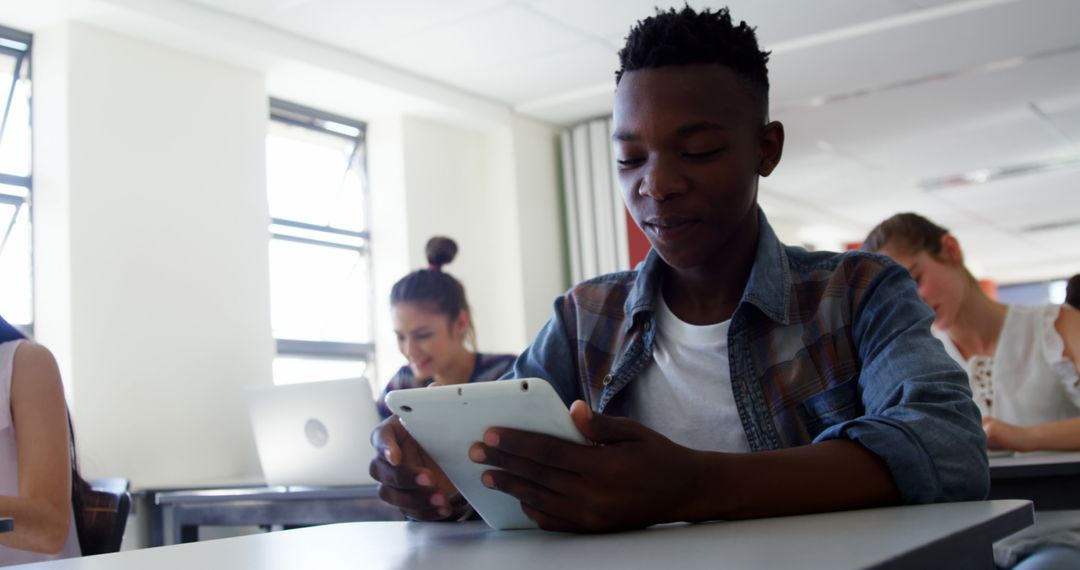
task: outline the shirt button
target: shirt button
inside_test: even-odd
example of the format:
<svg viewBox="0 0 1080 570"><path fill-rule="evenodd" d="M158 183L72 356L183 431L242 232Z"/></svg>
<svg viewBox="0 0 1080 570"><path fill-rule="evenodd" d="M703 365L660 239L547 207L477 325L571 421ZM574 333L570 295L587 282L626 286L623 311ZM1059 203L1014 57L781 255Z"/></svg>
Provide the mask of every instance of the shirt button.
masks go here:
<svg viewBox="0 0 1080 570"><path fill-rule="evenodd" d="M608 374L604 377L603 382L603 386L607 386L612 382L613 378L611 374Z"/></svg>

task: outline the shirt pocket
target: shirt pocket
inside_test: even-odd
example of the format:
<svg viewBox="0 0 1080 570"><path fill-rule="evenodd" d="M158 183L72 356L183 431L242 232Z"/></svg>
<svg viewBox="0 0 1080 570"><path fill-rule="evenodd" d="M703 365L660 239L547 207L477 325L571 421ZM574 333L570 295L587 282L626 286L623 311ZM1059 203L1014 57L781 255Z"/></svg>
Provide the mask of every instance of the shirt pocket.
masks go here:
<svg viewBox="0 0 1080 570"><path fill-rule="evenodd" d="M830 427L856 418L862 415L862 407L858 392L858 377L854 376L833 387L806 399L798 405L799 415L803 422L811 439L815 438L822 432Z"/></svg>

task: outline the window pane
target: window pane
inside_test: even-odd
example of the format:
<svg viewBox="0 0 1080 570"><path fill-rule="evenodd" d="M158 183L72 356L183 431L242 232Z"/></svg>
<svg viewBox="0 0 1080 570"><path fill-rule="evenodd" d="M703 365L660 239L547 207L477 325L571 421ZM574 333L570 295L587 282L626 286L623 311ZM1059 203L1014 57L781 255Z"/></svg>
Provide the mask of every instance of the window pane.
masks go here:
<svg viewBox="0 0 1080 570"><path fill-rule="evenodd" d="M360 360L349 360L293 357L276 357L273 363L273 381L277 385L363 377L367 369L367 362Z"/></svg>
<svg viewBox="0 0 1080 570"><path fill-rule="evenodd" d="M27 73L29 68L25 59L20 71L20 78L16 83L6 124L0 144L0 172L18 176L29 176L31 160L30 115L30 85ZM0 54L0 121L3 116L3 103L7 101L11 88L16 58L5 54Z"/></svg>
<svg viewBox="0 0 1080 570"><path fill-rule="evenodd" d="M26 325L33 322L32 291L31 232L29 216L29 208L24 204L19 208L10 204L0 203L0 241L8 229L14 215L14 223L0 253L0 293L0 315L13 324ZM0 192L6 192L6 187L0 185Z"/></svg>
<svg viewBox="0 0 1080 570"><path fill-rule="evenodd" d="M355 231L364 231L366 213L364 208L362 155L355 152L356 141L304 128L271 121L267 141L267 182L271 217Z"/></svg>
<svg viewBox="0 0 1080 570"><path fill-rule="evenodd" d="M271 301L271 315L274 338L365 343L371 340L370 313L370 281L367 260L358 251L272 239L270 245Z"/></svg>

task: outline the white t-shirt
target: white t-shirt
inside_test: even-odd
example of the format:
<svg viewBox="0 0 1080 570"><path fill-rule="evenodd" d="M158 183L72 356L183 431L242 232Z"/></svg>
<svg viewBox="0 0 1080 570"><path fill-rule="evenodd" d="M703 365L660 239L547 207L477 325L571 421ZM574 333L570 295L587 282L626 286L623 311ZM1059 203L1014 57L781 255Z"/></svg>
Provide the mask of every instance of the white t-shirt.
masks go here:
<svg viewBox="0 0 1080 570"><path fill-rule="evenodd" d="M697 326L682 322L668 307L659 293L656 304L656 334L653 345L653 360L643 374L627 385L630 417L685 447L704 451L749 452L749 445L741 422L731 386L728 341L729 321L711 325Z"/></svg>
<svg viewBox="0 0 1080 570"><path fill-rule="evenodd" d="M16 348L23 340L0 343L0 495L18 496L18 471L15 429L12 420L10 397L12 381L13 361ZM12 548L0 544L0 566L52 560L80 556L80 549L75 524L74 515L71 516L68 536L62 551L55 555L50 555ZM17 529L19 522L16 518L15 524Z"/></svg>

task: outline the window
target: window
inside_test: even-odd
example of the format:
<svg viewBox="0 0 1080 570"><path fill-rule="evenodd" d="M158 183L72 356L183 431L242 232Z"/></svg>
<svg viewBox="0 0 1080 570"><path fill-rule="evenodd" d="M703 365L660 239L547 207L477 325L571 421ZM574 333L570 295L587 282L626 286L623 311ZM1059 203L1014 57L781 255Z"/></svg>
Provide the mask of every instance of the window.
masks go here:
<svg viewBox="0 0 1080 570"><path fill-rule="evenodd" d="M373 305L365 148L366 124L273 99L266 143L267 184L270 213L270 266L271 322L278 349L273 370L275 384L370 376L374 356L372 312Z"/></svg>
<svg viewBox="0 0 1080 570"><path fill-rule="evenodd" d="M30 50L31 35L0 27L0 277L0 314L11 323L31 333L33 326L33 289L31 219L30 213L31 191Z"/></svg>

